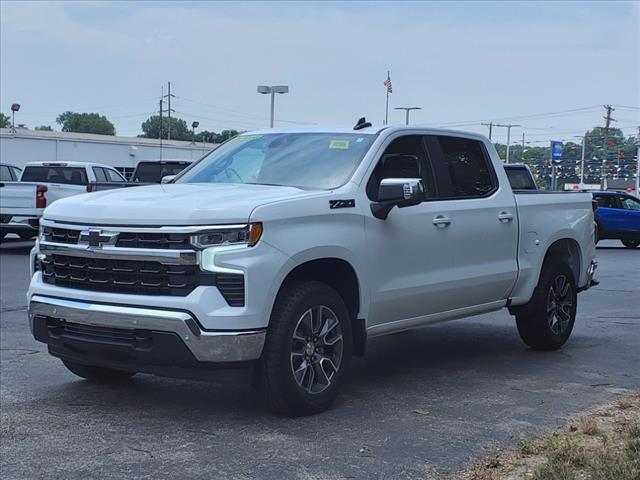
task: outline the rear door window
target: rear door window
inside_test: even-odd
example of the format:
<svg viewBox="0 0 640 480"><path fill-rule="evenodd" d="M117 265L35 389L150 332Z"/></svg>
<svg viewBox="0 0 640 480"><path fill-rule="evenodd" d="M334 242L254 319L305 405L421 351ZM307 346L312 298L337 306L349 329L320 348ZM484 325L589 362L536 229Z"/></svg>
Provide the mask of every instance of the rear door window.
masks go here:
<svg viewBox="0 0 640 480"><path fill-rule="evenodd" d="M26 166L20 181L31 182L57 183L62 184L85 185L88 183L85 168L77 167L55 166Z"/></svg>
<svg viewBox="0 0 640 480"><path fill-rule="evenodd" d="M122 183L127 181L119 174L119 173L114 170L108 169L104 169L108 178L109 182L117 182Z"/></svg>
<svg viewBox="0 0 640 480"><path fill-rule="evenodd" d="M458 137L446 136L436 136L437 142L429 142L430 152L433 145L437 144L442 162L444 181L450 185L445 185L441 193L444 198L476 198L490 196L497 188L497 179L490 160L482 142L476 140Z"/></svg>
<svg viewBox="0 0 640 480"><path fill-rule="evenodd" d="M104 172L104 169L100 167L93 167L93 171L97 182L107 182L107 178Z"/></svg>
<svg viewBox="0 0 640 480"><path fill-rule="evenodd" d="M170 163L152 162L148 162L144 163L140 163L137 168L132 179L133 182L150 183L160 183L162 178L169 175L175 175L179 173L190 164L187 162L174 162Z"/></svg>

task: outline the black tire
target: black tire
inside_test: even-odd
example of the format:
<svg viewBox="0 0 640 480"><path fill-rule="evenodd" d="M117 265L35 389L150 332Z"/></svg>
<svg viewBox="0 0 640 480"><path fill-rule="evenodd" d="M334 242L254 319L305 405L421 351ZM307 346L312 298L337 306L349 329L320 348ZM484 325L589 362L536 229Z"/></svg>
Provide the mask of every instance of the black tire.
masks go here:
<svg viewBox="0 0 640 480"><path fill-rule="evenodd" d="M595 225L594 240L596 245L597 244L600 240L600 226L597 222Z"/></svg>
<svg viewBox="0 0 640 480"><path fill-rule="evenodd" d="M61 360L67 369L76 375L90 381L101 383L121 383L130 380L137 372L133 372L113 369L101 367L84 365L67 360Z"/></svg>
<svg viewBox="0 0 640 480"><path fill-rule="evenodd" d="M304 416L319 413L329 408L337 396L342 382L348 370L352 353L352 338L350 316L343 300L337 292L326 284L316 281L298 281L286 285L278 296L270 319L264 348L255 373L254 384L272 410L291 416ZM309 327L308 320L312 331L318 325L319 334L316 338L307 334ZM336 342L331 345L323 340ZM318 385L312 385L317 379ZM341 335L341 341L336 339Z"/></svg>
<svg viewBox="0 0 640 480"><path fill-rule="evenodd" d="M549 259L544 264L538 284L529 303L516 309L516 321L519 334L524 343L536 350L555 350L560 348L568 339L572 331L575 321L577 302L577 289L573 273L569 266L557 260ZM554 290L564 290L564 286L558 288L562 280L568 288L564 296L561 291L553 295Z"/></svg>
<svg viewBox="0 0 640 480"><path fill-rule="evenodd" d="M623 239L621 241L625 247L630 248L637 248L640 244L640 240L636 239Z"/></svg>

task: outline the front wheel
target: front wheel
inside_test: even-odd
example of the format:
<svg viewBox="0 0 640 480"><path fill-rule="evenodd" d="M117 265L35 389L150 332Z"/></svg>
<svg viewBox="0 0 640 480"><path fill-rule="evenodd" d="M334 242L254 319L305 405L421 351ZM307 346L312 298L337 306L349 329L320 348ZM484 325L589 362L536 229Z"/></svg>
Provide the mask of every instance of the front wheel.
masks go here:
<svg viewBox="0 0 640 480"><path fill-rule="evenodd" d="M128 380L136 374L136 372L125 371L101 367L84 365L67 360L61 360L67 369L76 375L88 380L99 383L120 383Z"/></svg>
<svg viewBox="0 0 640 480"><path fill-rule="evenodd" d="M621 241L625 247L630 248L637 248L640 244L640 240L636 239L623 239Z"/></svg>
<svg viewBox="0 0 640 480"><path fill-rule="evenodd" d="M518 331L525 344L536 350L554 350L559 348L568 340L574 325L577 306L577 289L572 270L565 264L552 260L543 266L539 282L529 303L516 309L516 320Z"/></svg>
<svg viewBox="0 0 640 480"><path fill-rule="evenodd" d="M352 352L351 325L349 313L342 298L334 289L323 283L315 281L300 281L284 287L278 298L270 319L265 345L256 372L255 384L273 410L292 416L312 415L328 409L336 398L349 365Z"/></svg>

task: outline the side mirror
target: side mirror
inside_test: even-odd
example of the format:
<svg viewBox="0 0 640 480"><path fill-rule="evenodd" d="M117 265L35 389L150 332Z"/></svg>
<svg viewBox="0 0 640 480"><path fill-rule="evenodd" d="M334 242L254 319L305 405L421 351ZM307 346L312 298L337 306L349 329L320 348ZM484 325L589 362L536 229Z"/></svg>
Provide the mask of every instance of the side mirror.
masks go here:
<svg viewBox="0 0 640 480"><path fill-rule="evenodd" d="M177 175L167 175L161 178L161 184L165 184L170 183L173 181L176 176Z"/></svg>
<svg viewBox="0 0 640 480"><path fill-rule="evenodd" d="M378 192L378 202L371 202L371 210L373 215L378 219L385 220L393 207L397 206L401 208L418 204L424 200L424 190L422 184L422 180L418 178L388 178L381 181Z"/></svg>

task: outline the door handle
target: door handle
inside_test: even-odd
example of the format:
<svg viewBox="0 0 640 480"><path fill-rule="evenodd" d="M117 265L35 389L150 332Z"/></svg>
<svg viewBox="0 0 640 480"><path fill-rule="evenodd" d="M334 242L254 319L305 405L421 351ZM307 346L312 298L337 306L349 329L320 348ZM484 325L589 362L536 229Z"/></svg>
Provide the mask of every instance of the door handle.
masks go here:
<svg viewBox="0 0 640 480"><path fill-rule="evenodd" d="M437 215L432 221L432 222L436 227L440 228L444 228L450 225L451 223L451 219L447 217L441 216L443 215Z"/></svg>
<svg viewBox="0 0 640 480"><path fill-rule="evenodd" d="M503 223L508 223L512 221L514 217L513 214L506 212L502 212L498 215L498 219Z"/></svg>

